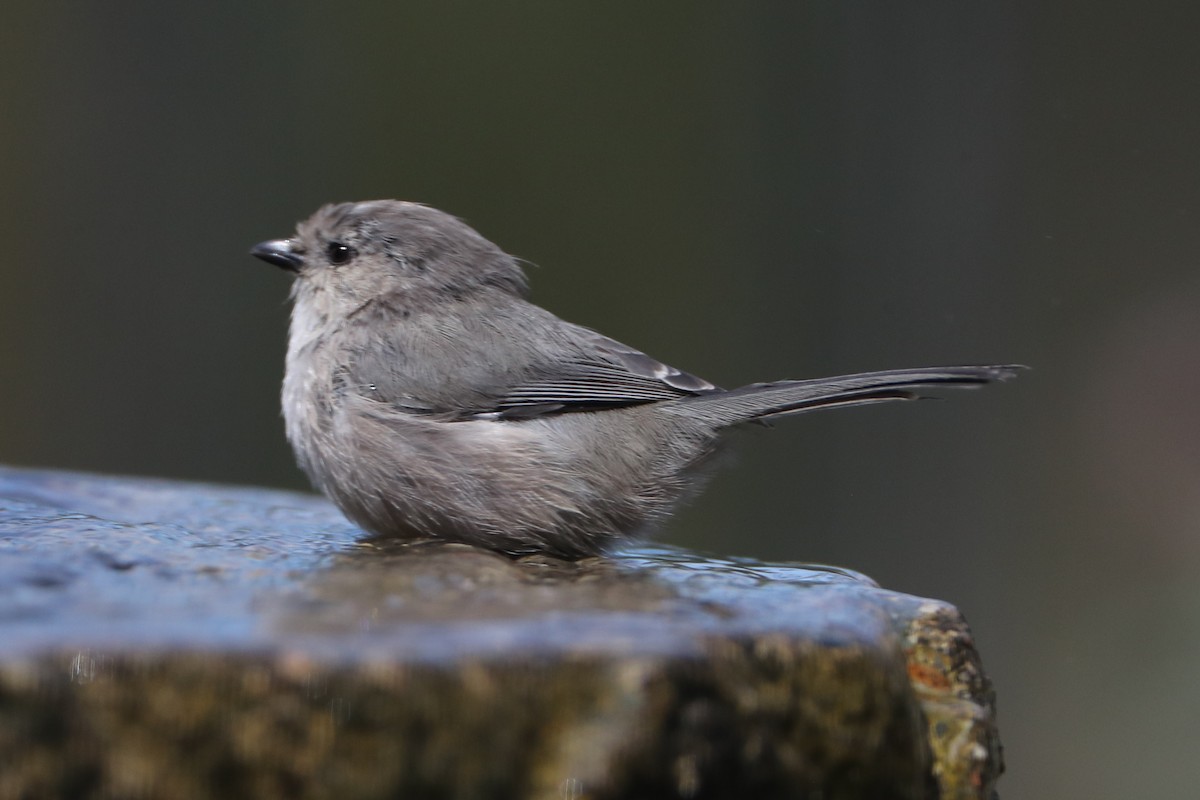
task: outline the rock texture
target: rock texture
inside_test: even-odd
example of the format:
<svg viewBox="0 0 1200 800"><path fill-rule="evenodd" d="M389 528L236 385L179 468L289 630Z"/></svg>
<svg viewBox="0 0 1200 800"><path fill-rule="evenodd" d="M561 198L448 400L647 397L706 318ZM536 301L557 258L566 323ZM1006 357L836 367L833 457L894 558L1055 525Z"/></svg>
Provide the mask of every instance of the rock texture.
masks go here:
<svg viewBox="0 0 1200 800"><path fill-rule="evenodd" d="M283 492L0 468L0 797L484 798L990 798L1002 766L991 691L960 614L945 603L888 592L861 575L841 570L707 558L662 547L571 563L535 557L516 560L456 545L367 543L330 505L315 497Z"/></svg>

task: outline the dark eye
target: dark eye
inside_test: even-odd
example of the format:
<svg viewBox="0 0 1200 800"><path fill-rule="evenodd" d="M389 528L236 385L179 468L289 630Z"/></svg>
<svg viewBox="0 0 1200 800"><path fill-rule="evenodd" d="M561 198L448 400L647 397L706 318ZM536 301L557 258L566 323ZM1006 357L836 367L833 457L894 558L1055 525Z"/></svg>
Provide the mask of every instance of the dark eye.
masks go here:
<svg viewBox="0 0 1200 800"><path fill-rule="evenodd" d="M329 243L326 251L328 259L332 264L337 265L345 264L354 257L355 253L353 248L341 242L334 241Z"/></svg>

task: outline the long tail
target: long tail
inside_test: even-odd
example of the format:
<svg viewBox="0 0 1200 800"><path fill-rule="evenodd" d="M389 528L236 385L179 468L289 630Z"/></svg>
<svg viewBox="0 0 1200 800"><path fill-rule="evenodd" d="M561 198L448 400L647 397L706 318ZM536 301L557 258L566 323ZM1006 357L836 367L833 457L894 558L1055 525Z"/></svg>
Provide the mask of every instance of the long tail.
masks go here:
<svg viewBox="0 0 1200 800"><path fill-rule="evenodd" d="M728 391L702 395L683 401L691 414L699 413L710 419L716 427L834 407L842 407L888 401L921 399L918 388L946 386L974 388L994 382L1012 379L1027 367L1019 365L998 365L994 366L960 366L902 369L807 380L793 380L753 384Z"/></svg>

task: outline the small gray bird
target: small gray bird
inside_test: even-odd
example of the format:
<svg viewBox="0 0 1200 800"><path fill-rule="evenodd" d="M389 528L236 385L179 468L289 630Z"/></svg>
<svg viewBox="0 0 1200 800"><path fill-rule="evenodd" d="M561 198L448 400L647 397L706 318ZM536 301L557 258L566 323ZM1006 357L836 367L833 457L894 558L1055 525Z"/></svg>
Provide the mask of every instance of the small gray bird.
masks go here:
<svg viewBox="0 0 1200 800"><path fill-rule="evenodd" d="M1014 377L1019 366L962 366L896 370L811 380L786 380L725 390L591 330L568 322L529 302L526 279L516 260L456 217L420 204L385 200L327 205L298 225L295 237L260 243L251 254L296 274L282 402L288 438L307 476L352 520L374 534L399 538L436 537L514 554L541 552L571 559L596 554L647 532L699 486L724 429L817 409L916 398L913 388L935 385L973 386Z"/></svg>

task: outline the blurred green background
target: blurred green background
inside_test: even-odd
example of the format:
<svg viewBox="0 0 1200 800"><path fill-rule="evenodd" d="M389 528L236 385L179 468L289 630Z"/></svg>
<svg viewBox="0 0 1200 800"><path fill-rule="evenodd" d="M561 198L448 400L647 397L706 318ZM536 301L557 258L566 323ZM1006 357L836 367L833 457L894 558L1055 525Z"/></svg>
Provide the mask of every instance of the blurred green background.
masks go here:
<svg viewBox="0 0 1200 800"><path fill-rule="evenodd" d="M997 688L1009 769L1001 790L1009 798L1193 797L1200 740L1200 234L1200 9L1183 4L1057 3L374 2L345 4L222 1L199 4L137 2L12 4L0 35L0 375L0 461L22 464L303 488L283 437L277 404L287 317L288 277L245 254L254 242L283 235L323 202L388 197L419 200L458 214L531 266L536 301L721 384L938 363L1022 361L1037 369L1015 383L943 402L816 415L740 435L737 461L663 533L664 541L729 554L835 563L864 571L892 588L954 601L967 613Z"/></svg>

